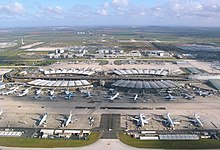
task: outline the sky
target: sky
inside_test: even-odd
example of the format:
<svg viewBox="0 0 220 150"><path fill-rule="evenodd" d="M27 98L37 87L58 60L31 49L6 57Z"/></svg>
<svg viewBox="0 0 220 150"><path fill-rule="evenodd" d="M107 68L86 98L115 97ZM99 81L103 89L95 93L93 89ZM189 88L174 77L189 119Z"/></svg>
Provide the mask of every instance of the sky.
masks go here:
<svg viewBox="0 0 220 150"><path fill-rule="evenodd" d="M133 26L137 25L144 26L195 26L216 27L220 27L220 0L14 0L0 0L0 21L1 19L0 27L25 27L58 26L125 26Z"/></svg>

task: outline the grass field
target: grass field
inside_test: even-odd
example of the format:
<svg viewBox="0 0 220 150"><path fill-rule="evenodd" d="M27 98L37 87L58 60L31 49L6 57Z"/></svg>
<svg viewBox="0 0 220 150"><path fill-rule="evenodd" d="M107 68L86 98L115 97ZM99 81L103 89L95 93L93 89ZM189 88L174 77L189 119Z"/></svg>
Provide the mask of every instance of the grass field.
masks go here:
<svg viewBox="0 0 220 150"><path fill-rule="evenodd" d="M95 142L99 139L100 133L96 132L94 132L90 135L88 140L80 140L62 139L48 139L30 138L25 138L7 137L1 137L0 140L0 144L1 146L12 147L21 147L38 148L46 148L63 147L77 147L86 146L91 144Z"/></svg>
<svg viewBox="0 0 220 150"><path fill-rule="evenodd" d="M119 133L119 137L120 141L130 146L140 148L153 148L170 149L215 149L220 148L220 140L206 139L204 139L196 141L158 141L160 140L156 141L148 140L150 141L142 140L144 141L137 139L133 138L130 136L123 133Z"/></svg>

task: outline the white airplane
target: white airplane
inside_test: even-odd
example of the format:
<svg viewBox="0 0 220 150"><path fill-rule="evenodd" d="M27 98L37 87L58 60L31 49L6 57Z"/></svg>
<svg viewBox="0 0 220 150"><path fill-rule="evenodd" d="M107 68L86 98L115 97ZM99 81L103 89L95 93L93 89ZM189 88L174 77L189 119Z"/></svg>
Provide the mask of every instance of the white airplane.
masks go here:
<svg viewBox="0 0 220 150"><path fill-rule="evenodd" d="M184 93L182 94L183 98L190 100L194 99L196 97L191 95L190 95L186 93Z"/></svg>
<svg viewBox="0 0 220 150"><path fill-rule="evenodd" d="M23 89L22 93L19 93L18 96L21 97L27 95L29 92L29 88L24 90Z"/></svg>
<svg viewBox="0 0 220 150"><path fill-rule="evenodd" d="M3 110L1 108L0 115L1 116L2 116L3 112ZM3 117L1 117L0 116L0 120L5 118Z"/></svg>
<svg viewBox="0 0 220 150"><path fill-rule="evenodd" d="M137 97L140 95L136 94L135 96L129 98L132 99L134 99L132 100L136 102L139 98Z"/></svg>
<svg viewBox="0 0 220 150"><path fill-rule="evenodd" d="M95 121L94 117L90 116L88 119L89 126L93 126L93 125Z"/></svg>
<svg viewBox="0 0 220 150"><path fill-rule="evenodd" d="M144 114L140 114L134 118L133 117L133 121L135 121L137 126L143 127L145 124L148 124L148 122L151 118L146 119L145 115Z"/></svg>
<svg viewBox="0 0 220 150"><path fill-rule="evenodd" d="M54 95L55 91L53 90L49 90L48 93L50 96Z"/></svg>
<svg viewBox="0 0 220 150"><path fill-rule="evenodd" d="M0 117L3 113L3 110L1 108L0 115Z"/></svg>
<svg viewBox="0 0 220 150"><path fill-rule="evenodd" d="M198 90L194 92L196 93L196 94L200 96L207 97L211 96L211 95L210 91L204 91Z"/></svg>
<svg viewBox="0 0 220 150"><path fill-rule="evenodd" d="M18 90L20 86L16 87L9 91L3 92L0 94L5 95L9 95L14 93L18 91L16 90Z"/></svg>
<svg viewBox="0 0 220 150"><path fill-rule="evenodd" d="M119 96L119 93L116 93L115 95L108 98L110 101L113 101L118 98L121 99Z"/></svg>
<svg viewBox="0 0 220 150"><path fill-rule="evenodd" d="M34 98L36 99L41 98L40 93L41 95L41 89L39 89L35 91L35 95Z"/></svg>
<svg viewBox="0 0 220 150"><path fill-rule="evenodd" d="M164 97L164 99L168 99L168 100L172 101L176 99L174 96L169 93L168 95Z"/></svg>
<svg viewBox="0 0 220 150"><path fill-rule="evenodd" d="M93 95L89 92L91 91L86 91L88 92L85 92L83 97L87 98L89 98L87 99L92 98Z"/></svg>
<svg viewBox="0 0 220 150"><path fill-rule="evenodd" d="M203 124L201 120L199 115L195 114L193 119L190 119L190 123L191 122L195 125L199 127L203 127Z"/></svg>
<svg viewBox="0 0 220 150"><path fill-rule="evenodd" d="M69 124L70 123L72 122L72 117L73 115L71 111L70 112L69 117L67 119L64 123L63 126L67 127Z"/></svg>
<svg viewBox="0 0 220 150"><path fill-rule="evenodd" d="M173 119L170 117L170 113L167 113L166 116L166 118L162 119L156 119L163 122L161 123L163 123L167 126L171 128L175 128L173 127L181 122L176 121L179 119Z"/></svg>
<svg viewBox="0 0 220 150"><path fill-rule="evenodd" d="M53 100L51 99L55 98L55 91L53 90L49 90L48 93L50 99Z"/></svg>
<svg viewBox="0 0 220 150"><path fill-rule="evenodd" d="M69 95L70 93L70 91L69 90L65 90L64 93L65 95Z"/></svg>
<svg viewBox="0 0 220 150"><path fill-rule="evenodd" d="M39 126L43 125L45 123L48 116L48 112L47 114L46 112L40 121L38 125Z"/></svg>

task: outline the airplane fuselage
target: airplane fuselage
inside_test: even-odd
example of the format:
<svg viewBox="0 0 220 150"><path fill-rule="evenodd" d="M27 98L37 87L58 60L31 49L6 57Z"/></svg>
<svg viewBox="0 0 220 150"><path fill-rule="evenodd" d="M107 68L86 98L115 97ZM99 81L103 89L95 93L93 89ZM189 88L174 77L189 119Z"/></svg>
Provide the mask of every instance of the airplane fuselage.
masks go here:
<svg viewBox="0 0 220 150"><path fill-rule="evenodd" d="M144 119L143 114L140 114L139 121L139 123L143 128L144 124Z"/></svg>
<svg viewBox="0 0 220 150"><path fill-rule="evenodd" d="M199 118L199 116L195 116L196 124L201 127L203 127L203 124Z"/></svg>
<svg viewBox="0 0 220 150"><path fill-rule="evenodd" d="M1 108L0 115L1 116L3 112Z"/></svg>
<svg viewBox="0 0 220 150"><path fill-rule="evenodd" d="M174 123L170 116L169 112L167 115L167 121L170 127L174 128Z"/></svg>
<svg viewBox="0 0 220 150"><path fill-rule="evenodd" d="M48 115L49 114L45 113L39 124L40 127L46 120Z"/></svg>
<svg viewBox="0 0 220 150"><path fill-rule="evenodd" d="M134 101L137 101L138 95L137 93L134 98Z"/></svg>
<svg viewBox="0 0 220 150"><path fill-rule="evenodd" d="M65 127L66 126L70 125L68 124L71 123L72 115L71 113L65 123Z"/></svg>
<svg viewBox="0 0 220 150"><path fill-rule="evenodd" d="M116 93L114 96L110 97L111 102L112 101L116 99L119 95L119 93Z"/></svg>
<svg viewBox="0 0 220 150"><path fill-rule="evenodd" d="M27 89L26 88L23 92L18 95L19 96L24 96L28 94L29 90Z"/></svg>

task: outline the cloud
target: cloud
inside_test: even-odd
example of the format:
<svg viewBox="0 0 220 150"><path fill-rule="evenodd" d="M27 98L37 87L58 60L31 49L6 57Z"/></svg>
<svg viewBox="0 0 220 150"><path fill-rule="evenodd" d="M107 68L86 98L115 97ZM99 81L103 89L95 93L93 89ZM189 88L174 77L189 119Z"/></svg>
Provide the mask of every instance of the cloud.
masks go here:
<svg viewBox="0 0 220 150"><path fill-rule="evenodd" d="M53 7L49 6L50 7L46 7L45 9L48 13L57 14L62 14L63 10L62 7L58 6Z"/></svg>
<svg viewBox="0 0 220 150"><path fill-rule="evenodd" d="M43 6L41 5L37 8L39 9L38 12L35 13L34 16L39 18L43 17L48 18L64 18L64 12L62 7L58 6Z"/></svg>
<svg viewBox="0 0 220 150"><path fill-rule="evenodd" d="M183 0L185 1L179 0L169 0L168 2L161 5L155 6L156 7L152 8L153 12L154 13L158 15L158 16L165 17L170 18L168 17L183 18L198 18L202 17L211 18L219 16L220 12L220 5L218 1L214 0L204 1L206 0Z"/></svg>
<svg viewBox="0 0 220 150"><path fill-rule="evenodd" d="M97 9L97 13L102 16L108 16L109 15L108 10L107 10L103 8L98 10Z"/></svg>
<svg viewBox="0 0 220 150"><path fill-rule="evenodd" d="M69 16L73 17L80 18L84 18L93 17L96 13L97 15L97 11L96 11L90 7L86 5L77 5L73 6L69 11L68 9L68 18Z"/></svg>
<svg viewBox="0 0 220 150"><path fill-rule="evenodd" d="M25 10L22 4L17 2L13 2L15 3L4 4L0 4L0 14L15 15L22 15L25 11Z"/></svg>
<svg viewBox="0 0 220 150"><path fill-rule="evenodd" d="M128 6L129 2L128 0L112 0L112 5L116 6L125 7L123 6Z"/></svg>
<svg viewBox="0 0 220 150"><path fill-rule="evenodd" d="M113 15L120 16L124 15L127 11L130 3L129 2L128 0L113 0L110 2L105 2L102 6L102 7L97 10L97 14L103 16L108 16Z"/></svg>

